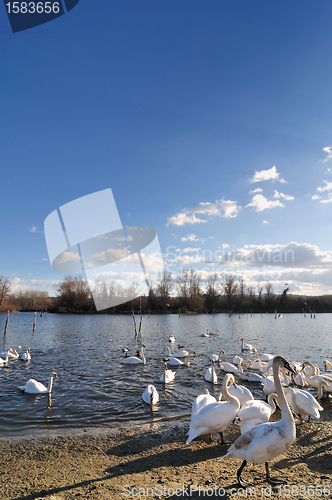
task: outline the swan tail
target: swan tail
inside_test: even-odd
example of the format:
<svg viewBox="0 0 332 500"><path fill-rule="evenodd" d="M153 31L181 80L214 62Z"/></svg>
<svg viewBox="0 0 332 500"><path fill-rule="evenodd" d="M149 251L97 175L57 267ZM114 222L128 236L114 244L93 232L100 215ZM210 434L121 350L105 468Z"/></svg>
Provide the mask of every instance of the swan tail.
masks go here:
<svg viewBox="0 0 332 500"><path fill-rule="evenodd" d="M189 436L186 442L186 444L188 444L194 439L198 436L200 435L208 432L206 428L207 427L200 427L191 431L190 432Z"/></svg>

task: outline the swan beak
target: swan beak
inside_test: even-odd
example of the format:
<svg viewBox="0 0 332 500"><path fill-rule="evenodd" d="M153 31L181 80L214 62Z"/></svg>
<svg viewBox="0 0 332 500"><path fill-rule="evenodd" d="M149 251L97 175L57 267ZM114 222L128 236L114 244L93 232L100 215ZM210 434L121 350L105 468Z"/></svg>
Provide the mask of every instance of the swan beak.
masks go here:
<svg viewBox="0 0 332 500"><path fill-rule="evenodd" d="M327 367L328 366L324 365L324 370L327 371Z"/></svg>
<svg viewBox="0 0 332 500"><path fill-rule="evenodd" d="M234 389L235 388L237 388L237 386L235 382L233 382Z"/></svg>

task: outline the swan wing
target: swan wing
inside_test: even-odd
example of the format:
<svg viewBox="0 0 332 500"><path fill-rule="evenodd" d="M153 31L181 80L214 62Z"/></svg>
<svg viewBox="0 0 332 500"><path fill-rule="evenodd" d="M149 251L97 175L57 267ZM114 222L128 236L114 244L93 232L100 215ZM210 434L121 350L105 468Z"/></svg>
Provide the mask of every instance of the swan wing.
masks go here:
<svg viewBox="0 0 332 500"><path fill-rule="evenodd" d="M34 379L29 379L26 383L26 385L18 388L27 393L34 394L48 392L48 389L43 384L39 382Z"/></svg>

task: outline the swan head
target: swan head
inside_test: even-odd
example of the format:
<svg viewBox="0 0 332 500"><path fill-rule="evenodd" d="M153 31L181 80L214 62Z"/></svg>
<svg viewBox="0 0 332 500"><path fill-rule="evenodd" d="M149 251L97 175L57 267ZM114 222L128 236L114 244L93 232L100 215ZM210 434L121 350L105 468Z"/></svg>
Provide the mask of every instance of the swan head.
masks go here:
<svg viewBox="0 0 332 500"><path fill-rule="evenodd" d="M20 346L18 346L17 349L22 350L22 347Z"/></svg>
<svg viewBox="0 0 332 500"><path fill-rule="evenodd" d="M188 347L186 345L182 345L178 344L178 348L180 349Z"/></svg>
<svg viewBox="0 0 332 500"><path fill-rule="evenodd" d="M273 360L273 365L279 366L282 367L282 366L293 374L295 374L295 372L294 370L286 359L281 356L276 356Z"/></svg>

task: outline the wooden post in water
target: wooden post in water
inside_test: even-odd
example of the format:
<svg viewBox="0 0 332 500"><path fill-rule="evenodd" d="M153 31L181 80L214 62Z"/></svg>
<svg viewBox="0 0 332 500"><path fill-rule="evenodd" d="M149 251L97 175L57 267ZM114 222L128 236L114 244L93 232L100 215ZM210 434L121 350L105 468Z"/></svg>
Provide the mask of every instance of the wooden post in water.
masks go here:
<svg viewBox="0 0 332 500"><path fill-rule="evenodd" d="M135 316L134 309L133 307L132 312L134 324L135 334L135 338L137 338L137 330Z"/></svg>
<svg viewBox="0 0 332 500"><path fill-rule="evenodd" d="M5 324L4 335L6 335L7 331L8 324L9 318L9 310L7 313L7 316Z"/></svg>
<svg viewBox="0 0 332 500"><path fill-rule="evenodd" d="M141 335L142 319L143 315L142 314L141 299L141 296L140 299L140 321L138 335L139 339L141 339Z"/></svg>
<svg viewBox="0 0 332 500"><path fill-rule="evenodd" d="M35 331L36 327L36 322L37 310L34 315L33 329L33 333Z"/></svg>

